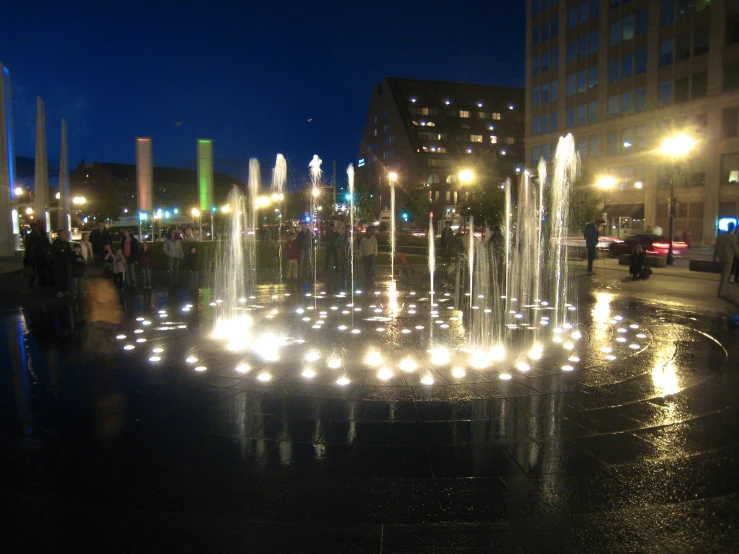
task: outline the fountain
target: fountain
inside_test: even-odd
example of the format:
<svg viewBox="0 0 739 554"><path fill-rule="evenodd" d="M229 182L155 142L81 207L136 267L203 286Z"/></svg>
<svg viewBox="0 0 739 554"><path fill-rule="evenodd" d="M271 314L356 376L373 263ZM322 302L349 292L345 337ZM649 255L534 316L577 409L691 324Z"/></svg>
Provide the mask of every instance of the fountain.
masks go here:
<svg viewBox="0 0 739 554"><path fill-rule="evenodd" d="M348 290L328 277L324 283L315 280L309 293L291 294L289 288L257 285L254 278L256 207L260 168L255 160L251 161L248 196L235 187L228 198L231 209L225 241L220 241L213 288L215 300L203 310L216 320L213 343L190 337L171 357L181 356L185 367L197 360L199 371L207 371L209 361L221 368L254 368L253 374L261 384L276 379L309 379L339 386L371 381L365 374L369 367L379 381L393 385L424 386L467 379L471 371L485 371L507 381L514 372L542 371L562 363L562 371L573 371L580 360L582 344L589 340L588 330L578 324L565 244L569 188L578 167L572 137L561 138L551 180L547 181L544 168L539 167L539 184L524 172L515 199L510 182L505 184L504 234L487 229L484 237L475 237L474 219L469 220L464 265L465 279L459 279L456 295L436 279L433 213L429 215L428 242L428 285L395 291L391 274L388 284L361 289L354 286L353 266ZM160 313L165 325L146 326L152 322L140 317L141 336L165 345L165 334L188 328L188 324L167 313ZM643 347L643 335L634 324L624 330L620 340L630 339L626 347L637 354ZM354 245L354 167L346 168L349 186L349 219ZM310 165L313 190L320 190L320 159L315 155ZM122 344L130 354L147 347L130 343L123 332ZM617 349L623 346L619 340L606 354L615 358ZM273 194L278 194L280 177L273 177ZM166 350L153 357L164 361ZM545 210L544 199L551 197L551 204ZM317 214L315 194L311 214ZM185 305L183 315L196 307ZM225 342L226 348L208 346Z"/></svg>
<svg viewBox="0 0 739 554"><path fill-rule="evenodd" d="M273 172L271 188L272 200L278 203L279 209L277 220L278 259L279 267L278 271L279 275L279 283L282 284L283 278L283 243L281 230L282 228L282 222L284 196L284 189L287 173L287 166L285 158L282 154L277 154L275 165Z"/></svg>

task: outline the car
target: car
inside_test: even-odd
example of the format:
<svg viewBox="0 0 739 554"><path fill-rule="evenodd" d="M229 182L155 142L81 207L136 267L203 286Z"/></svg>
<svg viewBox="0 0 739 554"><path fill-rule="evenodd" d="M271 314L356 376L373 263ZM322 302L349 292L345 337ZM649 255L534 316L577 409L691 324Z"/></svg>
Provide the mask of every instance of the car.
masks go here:
<svg viewBox="0 0 739 554"><path fill-rule="evenodd" d="M569 248L582 249L584 250L586 246L584 237L580 236L568 236L565 240L565 245ZM600 236L596 248L600 250L609 250L611 244L621 242L621 239L616 238L616 237ZM551 239L552 246L556 244L556 239Z"/></svg>
<svg viewBox="0 0 739 554"><path fill-rule="evenodd" d="M650 234L636 234L624 238L622 242L612 243L609 247L610 256L617 257L623 254L631 254L635 246L641 245L644 251L647 255L658 256L667 256L669 249L669 241L665 236ZM681 256L688 246L685 242L673 240L673 256Z"/></svg>

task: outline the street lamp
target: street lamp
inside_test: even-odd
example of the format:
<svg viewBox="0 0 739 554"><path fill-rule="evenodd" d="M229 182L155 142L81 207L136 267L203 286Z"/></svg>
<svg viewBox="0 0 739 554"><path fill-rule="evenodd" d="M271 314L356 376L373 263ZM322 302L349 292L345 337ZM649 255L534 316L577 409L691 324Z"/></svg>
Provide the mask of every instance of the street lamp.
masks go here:
<svg viewBox="0 0 739 554"><path fill-rule="evenodd" d="M84 197L75 197L72 199L72 203L76 205L84 205L86 202L86 198Z"/></svg>
<svg viewBox="0 0 739 554"><path fill-rule="evenodd" d="M199 240L202 241L202 220L200 212L197 208L192 208L191 212L192 216L199 219Z"/></svg>
<svg viewBox="0 0 739 554"><path fill-rule="evenodd" d="M14 194L17 196L19 196L23 194L24 192L22 188L20 187L16 187L14 190Z"/></svg>
<svg viewBox="0 0 739 554"><path fill-rule="evenodd" d="M687 155L694 145L696 141L687 135L682 133L674 136L665 138L660 147L660 151L672 161L672 168L670 184L669 215L669 248L666 263L670 265L674 264L673 246L674 224L676 201L674 193L674 186L677 170L677 161Z"/></svg>
<svg viewBox="0 0 739 554"><path fill-rule="evenodd" d="M465 169L461 171L458 175L460 182L464 185L471 183L474 179L474 172L469 169Z"/></svg>
<svg viewBox="0 0 739 554"><path fill-rule="evenodd" d="M617 185L617 180L615 177L603 175L598 177L596 181L595 186L603 191L603 211L606 219L605 224L607 230L608 228L607 214L605 214L607 206L607 196L608 190L612 189Z"/></svg>

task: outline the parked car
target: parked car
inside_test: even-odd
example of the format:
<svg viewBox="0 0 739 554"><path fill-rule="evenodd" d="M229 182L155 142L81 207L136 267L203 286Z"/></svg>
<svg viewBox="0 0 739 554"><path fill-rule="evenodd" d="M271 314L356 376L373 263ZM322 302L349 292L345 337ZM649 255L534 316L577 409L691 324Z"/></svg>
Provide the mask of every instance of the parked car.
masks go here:
<svg viewBox="0 0 739 554"><path fill-rule="evenodd" d="M622 254L630 254L636 245L641 245L647 255L667 256L669 249L669 241L665 236L650 234L638 234L625 237L622 242L612 243L609 247L609 252L611 256L617 257ZM685 242L673 240L673 256L681 256L688 246Z"/></svg>
<svg viewBox="0 0 739 554"><path fill-rule="evenodd" d="M586 246L584 237L580 236L568 236L565 240L565 245L569 248L580 248L584 250ZM600 236L596 247L598 250L609 250L611 244L618 243L622 240L615 237ZM556 244L555 239L551 239L552 245Z"/></svg>

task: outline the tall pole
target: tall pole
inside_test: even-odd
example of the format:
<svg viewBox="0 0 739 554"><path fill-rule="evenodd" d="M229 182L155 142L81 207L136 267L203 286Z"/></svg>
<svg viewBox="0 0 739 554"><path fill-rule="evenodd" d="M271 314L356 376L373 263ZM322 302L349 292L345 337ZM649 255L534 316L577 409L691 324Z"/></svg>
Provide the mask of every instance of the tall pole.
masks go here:
<svg viewBox="0 0 739 554"><path fill-rule="evenodd" d="M13 144L12 93L9 70L0 62L0 256L13 256L20 245L20 233L17 206L15 202L15 155Z"/></svg>
<svg viewBox="0 0 739 554"><path fill-rule="evenodd" d="M675 166L673 165L671 177L669 208L669 247L666 262L669 265L674 265L673 245L675 200L674 191L674 185L676 170Z"/></svg>
<svg viewBox="0 0 739 554"><path fill-rule="evenodd" d="M34 210L37 219L44 219L46 228L46 233L50 235L51 231L51 223L46 215L48 204L48 168L44 101L41 97L37 97L36 141L35 160L34 189Z"/></svg>
<svg viewBox="0 0 739 554"><path fill-rule="evenodd" d="M67 129L66 121L62 118L61 135L60 169L59 178L59 193L58 228L66 230L69 233L71 229L69 202L69 183L68 160Z"/></svg>
<svg viewBox="0 0 739 554"><path fill-rule="evenodd" d="M337 201L336 195L337 183L336 161L334 159L333 164L332 186L333 198L333 205L335 208Z"/></svg>

